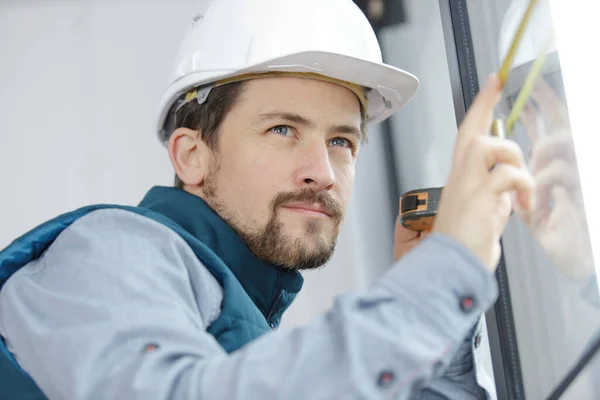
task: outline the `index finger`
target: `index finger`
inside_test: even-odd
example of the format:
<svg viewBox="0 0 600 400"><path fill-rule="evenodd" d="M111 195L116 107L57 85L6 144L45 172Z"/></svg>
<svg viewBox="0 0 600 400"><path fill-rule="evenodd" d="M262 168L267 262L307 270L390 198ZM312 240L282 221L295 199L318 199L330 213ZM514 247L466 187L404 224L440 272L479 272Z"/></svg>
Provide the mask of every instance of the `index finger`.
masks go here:
<svg viewBox="0 0 600 400"><path fill-rule="evenodd" d="M492 124L494 109L500 100L502 91L500 80L496 74L492 74L489 78L486 84L477 95L473 103L469 109L460 127L457 142L468 142L475 137L488 135Z"/></svg>

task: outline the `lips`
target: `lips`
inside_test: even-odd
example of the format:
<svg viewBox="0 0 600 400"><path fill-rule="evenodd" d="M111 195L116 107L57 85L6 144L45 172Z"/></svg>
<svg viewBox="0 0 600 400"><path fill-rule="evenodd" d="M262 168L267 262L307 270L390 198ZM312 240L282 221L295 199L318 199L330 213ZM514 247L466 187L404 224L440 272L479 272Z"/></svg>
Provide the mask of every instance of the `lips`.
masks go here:
<svg viewBox="0 0 600 400"><path fill-rule="evenodd" d="M317 203L311 203L313 204L305 203L290 203L292 204L287 204L282 207L287 208L294 210L301 211L305 211L324 214L329 217L332 217L332 213L325 209L321 204Z"/></svg>

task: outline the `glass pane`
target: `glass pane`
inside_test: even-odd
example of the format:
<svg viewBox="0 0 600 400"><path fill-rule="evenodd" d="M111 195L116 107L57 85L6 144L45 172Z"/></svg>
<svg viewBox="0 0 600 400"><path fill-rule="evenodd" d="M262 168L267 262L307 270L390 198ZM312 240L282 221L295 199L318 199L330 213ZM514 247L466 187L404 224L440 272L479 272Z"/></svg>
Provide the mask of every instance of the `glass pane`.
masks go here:
<svg viewBox="0 0 600 400"><path fill-rule="evenodd" d="M527 399L544 399L565 376L600 328L600 302L579 175L561 69L561 52L553 39L554 27L550 5L542 0L538 5L514 60L500 105L497 109L497 117L506 121L539 56L545 54L541 74L523 111L519 116L510 137L522 147L530 170L536 181L536 208L531 214L514 213L503 238L520 360ZM479 81L482 85L489 74L498 71L528 4L529 0L467 0ZM575 381L562 399L600 399L600 386L594 377L600 376L600 362L594 359Z"/></svg>
<svg viewBox="0 0 600 400"><path fill-rule="evenodd" d="M561 398L566 399L596 399L600 390L600 381L598 378L598 371L600 371L600 358L596 355L589 363L586 369L576 376L574 383L568 387ZM582 393L581 387L592 387L592 389ZM590 397L582 397L583 393L587 393Z"/></svg>

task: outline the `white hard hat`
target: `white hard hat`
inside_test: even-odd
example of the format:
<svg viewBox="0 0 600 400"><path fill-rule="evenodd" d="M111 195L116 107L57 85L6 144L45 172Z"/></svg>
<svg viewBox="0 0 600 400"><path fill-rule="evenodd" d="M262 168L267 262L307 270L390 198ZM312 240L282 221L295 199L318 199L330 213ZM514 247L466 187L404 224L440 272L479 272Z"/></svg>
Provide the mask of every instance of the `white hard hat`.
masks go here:
<svg viewBox="0 0 600 400"><path fill-rule="evenodd" d="M416 92L419 83L417 78L409 73L389 65L383 64L381 52L376 36L368 20L352 0L213 0L206 3L203 10L194 17L180 45L170 80L160 102L157 125L159 137L163 143L167 143L173 128L172 121L176 106L190 100L190 91L198 87L197 98L200 103L206 98L211 87L243 77L274 72L312 77L319 76L333 81L346 83L348 87L360 87L366 94L367 123L381 122L406 104Z"/></svg>

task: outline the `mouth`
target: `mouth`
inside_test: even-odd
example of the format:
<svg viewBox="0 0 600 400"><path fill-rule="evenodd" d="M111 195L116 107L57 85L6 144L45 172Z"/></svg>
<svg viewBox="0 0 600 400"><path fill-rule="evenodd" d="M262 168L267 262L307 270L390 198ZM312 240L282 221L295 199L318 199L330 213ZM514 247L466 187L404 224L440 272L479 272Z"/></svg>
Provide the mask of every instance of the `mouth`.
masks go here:
<svg viewBox="0 0 600 400"><path fill-rule="evenodd" d="M281 207L294 212L310 216L324 218L331 218L332 214L324 208L324 207L317 203L310 204L304 203L293 203L291 204L287 204Z"/></svg>

